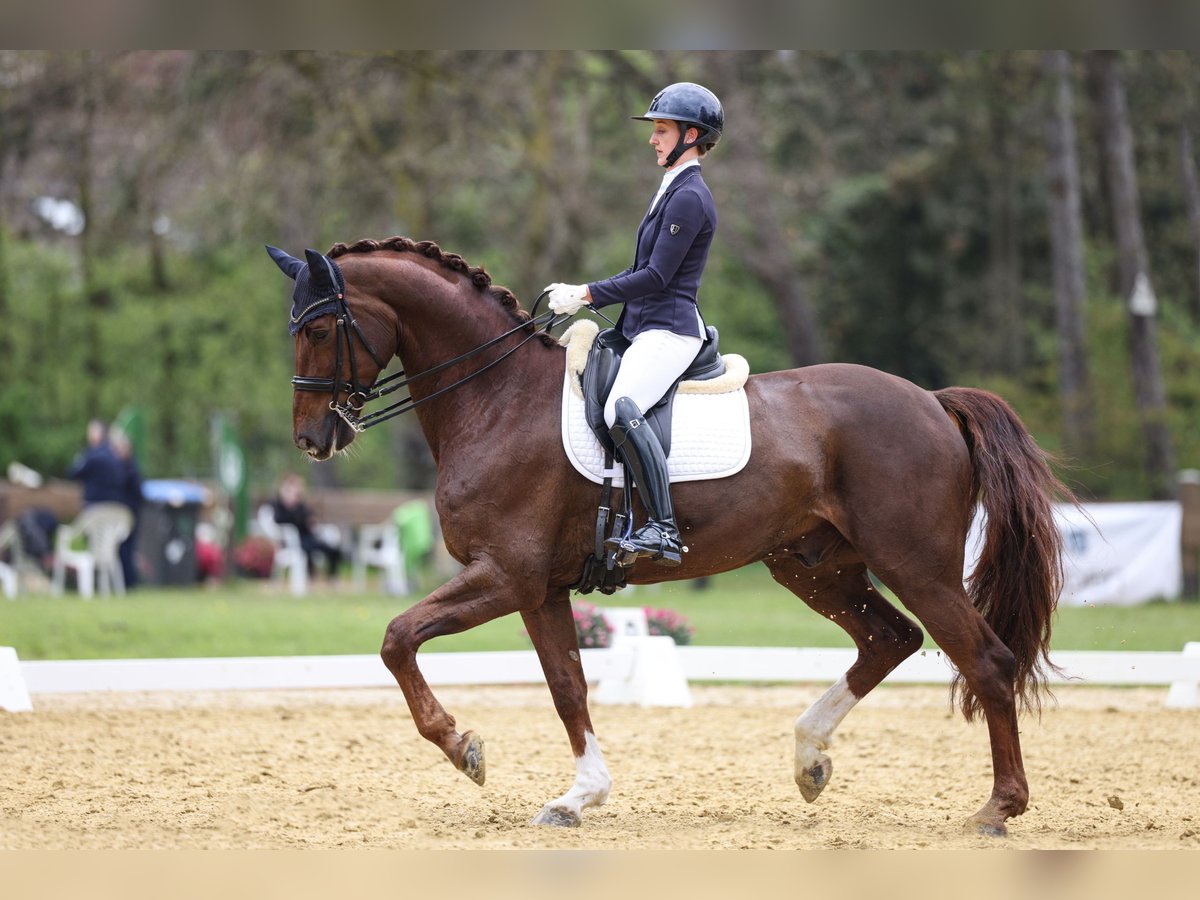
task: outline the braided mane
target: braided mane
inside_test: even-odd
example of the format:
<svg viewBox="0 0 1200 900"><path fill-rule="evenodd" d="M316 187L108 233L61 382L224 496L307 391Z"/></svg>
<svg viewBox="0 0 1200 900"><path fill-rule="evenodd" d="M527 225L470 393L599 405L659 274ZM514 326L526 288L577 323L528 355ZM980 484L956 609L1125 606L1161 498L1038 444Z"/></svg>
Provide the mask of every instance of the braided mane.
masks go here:
<svg viewBox="0 0 1200 900"><path fill-rule="evenodd" d="M442 250L434 241L416 241L400 235L380 240L363 239L352 244L336 243L327 254L332 259L348 253L368 253L380 250L415 253L432 260L444 267L468 276L476 289L490 296L512 315L516 321L528 324L532 321L530 313L522 308L517 298L508 288L492 284L491 277L483 267L471 267L460 255ZM547 345L553 345L557 342L550 335L541 335L541 341Z"/></svg>

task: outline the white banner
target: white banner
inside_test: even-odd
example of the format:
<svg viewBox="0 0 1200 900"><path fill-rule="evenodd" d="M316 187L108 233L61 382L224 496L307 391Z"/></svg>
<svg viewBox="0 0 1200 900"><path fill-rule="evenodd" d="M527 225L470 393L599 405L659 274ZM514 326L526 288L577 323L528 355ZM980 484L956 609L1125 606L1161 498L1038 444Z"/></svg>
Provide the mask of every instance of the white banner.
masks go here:
<svg viewBox="0 0 1200 900"><path fill-rule="evenodd" d="M1064 588L1059 602L1064 605L1134 605L1158 598L1177 599L1181 592L1181 506L1177 502L1086 503L1081 510L1069 504L1055 504L1055 519L1064 540ZM980 553L983 515L978 512L968 537L964 576L972 571Z"/></svg>

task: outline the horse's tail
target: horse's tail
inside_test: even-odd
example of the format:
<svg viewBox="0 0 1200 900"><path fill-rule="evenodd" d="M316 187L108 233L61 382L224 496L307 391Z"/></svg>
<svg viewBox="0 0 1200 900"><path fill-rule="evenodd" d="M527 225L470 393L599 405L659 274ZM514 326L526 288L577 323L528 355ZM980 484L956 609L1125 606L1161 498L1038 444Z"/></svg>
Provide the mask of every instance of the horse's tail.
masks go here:
<svg viewBox="0 0 1200 900"><path fill-rule="evenodd" d="M984 545L975 569L967 583L968 596L991 628L1015 656L1015 692L1022 708L1040 710L1048 673L1056 670L1048 656L1052 619L1062 585L1062 538L1053 520L1052 503L1057 497L1075 503L1075 498L1051 471L1050 456L1037 445L1011 407L998 396L982 390L954 387L933 392L944 409L958 420L969 450L973 468L972 496L979 498L987 517ZM958 673L952 685L952 700L957 698L968 721L981 711L980 702Z"/></svg>

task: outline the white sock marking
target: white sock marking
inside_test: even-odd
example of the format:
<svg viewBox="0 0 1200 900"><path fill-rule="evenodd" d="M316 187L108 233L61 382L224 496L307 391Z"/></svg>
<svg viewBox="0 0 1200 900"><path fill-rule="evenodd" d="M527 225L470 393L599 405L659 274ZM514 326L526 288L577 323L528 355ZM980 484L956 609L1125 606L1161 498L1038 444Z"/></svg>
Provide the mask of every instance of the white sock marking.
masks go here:
<svg viewBox="0 0 1200 900"><path fill-rule="evenodd" d="M859 700L849 688L844 674L832 687L796 720L795 727L795 769L797 774L817 763L823 751L827 749L835 729Z"/></svg>
<svg viewBox="0 0 1200 900"><path fill-rule="evenodd" d="M576 757L576 781L570 790L561 797L549 803L547 807L560 809L567 808L578 814L589 807L602 805L607 799L611 786L611 778L597 740L592 732L585 732L585 750L582 756Z"/></svg>

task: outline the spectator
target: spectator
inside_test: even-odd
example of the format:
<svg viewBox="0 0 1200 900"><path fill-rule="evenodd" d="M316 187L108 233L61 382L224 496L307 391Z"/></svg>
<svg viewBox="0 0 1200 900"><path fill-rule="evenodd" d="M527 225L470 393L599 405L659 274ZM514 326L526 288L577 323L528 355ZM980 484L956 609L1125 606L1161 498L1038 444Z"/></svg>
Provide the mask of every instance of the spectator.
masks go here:
<svg viewBox="0 0 1200 900"><path fill-rule="evenodd" d="M118 462L121 475L121 496L119 501L130 509L133 516L133 526L129 536L121 545L119 552L126 589L134 588L139 580L139 573L134 557L140 512L143 499L141 473L133 451L132 443L124 432L115 428L111 430L110 443Z"/></svg>
<svg viewBox="0 0 1200 900"><path fill-rule="evenodd" d="M68 477L83 482L83 505L104 502L126 502L126 468L110 444L105 424L98 420L91 420L87 427L87 447L76 456L67 473Z"/></svg>
<svg viewBox="0 0 1200 900"><path fill-rule="evenodd" d="M315 573L315 555L324 556L329 577L335 578L343 556L339 548L323 540L315 533L312 514L304 498L304 485L299 476L293 473L284 477L280 485L278 495L273 503L275 522L292 525L298 530L302 548L306 556L310 575Z"/></svg>
<svg viewBox="0 0 1200 900"><path fill-rule="evenodd" d="M209 522L200 522L196 524L195 541L198 579L208 583L217 583L225 577L225 560L220 544L217 529Z"/></svg>
<svg viewBox="0 0 1200 900"><path fill-rule="evenodd" d="M47 576L51 575L53 559L54 536L59 524L55 514L49 509L42 507L31 507L20 514L17 519L18 531L25 555L36 561L42 572Z"/></svg>
<svg viewBox="0 0 1200 900"><path fill-rule="evenodd" d="M396 509L393 515L399 534L401 547L404 551L407 574L411 583L415 585L420 583L423 573L432 562L434 545L434 525L428 504L424 500L416 499L403 504Z"/></svg>

